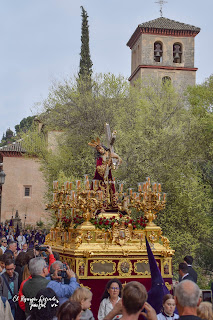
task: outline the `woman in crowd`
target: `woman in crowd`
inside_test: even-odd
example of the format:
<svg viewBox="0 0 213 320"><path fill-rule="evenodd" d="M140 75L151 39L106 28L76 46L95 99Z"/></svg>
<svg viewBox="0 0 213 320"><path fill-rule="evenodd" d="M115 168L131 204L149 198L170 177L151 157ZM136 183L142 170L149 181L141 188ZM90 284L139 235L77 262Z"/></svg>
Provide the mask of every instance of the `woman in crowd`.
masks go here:
<svg viewBox="0 0 213 320"><path fill-rule="evenodd" d="M120 299L121 298L122 286L121 282L117 279L111 279L107 284L104 292L102 296L102 297L98 313L98 320L103 320L108 313L112 310L115 305ZM119 315L114 318L115 319L120 319L122 315Z"/></svg>
<svg viewBox="0 0 213 320"><path fill-rule="evenodd" d="M176 307L174 297L170 294L166 294L163 298L163 307L162 312L157 315L157 319L160 320L174 320L179 318L179 315L174 313Z"/></svg>
<svg viewBox="0 0 213 320"><path fill-rule="evenodd" d="M26 263L26 253L24 252L20 252L17 257L15 261L15 267L16 265L15 271L19 274L18 283L18 287L19 289L22 281L22 277L24 269L24 267Z"/></svg>
<svg viewBox="0 0 213 320"><path fill-rule="evenodd" d="M68 300L60 306L57 315L57 319L60 320L80 320L82 308L80 303L76 301L72 301Z"/></svg>
<svg viewBox="0 0 213 320"><path fill-rule="evenodd" d="M205 301L203 303L202 301L197 309L197 316L201 318L201 319L208 320L213 320L213 314L212 303Z"/></svg>

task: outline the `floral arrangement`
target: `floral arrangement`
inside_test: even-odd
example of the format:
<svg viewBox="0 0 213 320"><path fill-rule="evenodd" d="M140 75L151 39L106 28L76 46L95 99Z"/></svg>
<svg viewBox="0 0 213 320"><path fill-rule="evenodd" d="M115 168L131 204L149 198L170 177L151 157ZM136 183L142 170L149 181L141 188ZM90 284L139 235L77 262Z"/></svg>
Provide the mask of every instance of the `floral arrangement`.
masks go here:
<svg viewBox="0 0 213 320"><path fill-rule="evenodd" d="M92 218L90 221L92 224L96 226L96 228L100 229L104 229L107 230L112 229L113 226L115 222L120 223L121 221L122 220L117 220L115 217L115 216L108 219L104 217L100 217ZM131 218L120 215L120 218L124 218L125 220L125 226L128 226L128 224L132 224L134 230L135 229L144 229L146 226L147 221L144 217L136 218ZM74 227L75 228L79 225L83 223L84 220L82 216L76 215L77 216L73 219ZM70 221L69 224L71 221L70 219Z"/></svg>
<svg viewBox="0 0 213 320"><path fill-rule="evenodd" d="M68 230L68 229L72 220L71 217L70 217L65 216L61 218L61 223L63 227L67 232Z"/></svg>

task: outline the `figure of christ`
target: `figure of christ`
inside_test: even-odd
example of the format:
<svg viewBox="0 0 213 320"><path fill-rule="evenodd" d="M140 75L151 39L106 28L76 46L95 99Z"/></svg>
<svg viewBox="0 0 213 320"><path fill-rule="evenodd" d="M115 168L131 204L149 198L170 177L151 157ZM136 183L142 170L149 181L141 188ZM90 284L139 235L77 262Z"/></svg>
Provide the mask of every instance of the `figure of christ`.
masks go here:
<svg viewBox="0 0 213 320"><path fill-rule="evenodd" d="M99 181L99 185L98 190L102 190L104 195L104 199L106 203L106 209L117 208L117 200L115 196L115 187L112 176L112 158L117 159L119 163L119 165L122 161L120 157L115 153L110 151L111 150L105 147L106 146L101 145L100 140L98 137L95 142L93 139L91 143L89 143L90 146L95 147L96 151L97 151L96 168L94 179Z"/></svg>

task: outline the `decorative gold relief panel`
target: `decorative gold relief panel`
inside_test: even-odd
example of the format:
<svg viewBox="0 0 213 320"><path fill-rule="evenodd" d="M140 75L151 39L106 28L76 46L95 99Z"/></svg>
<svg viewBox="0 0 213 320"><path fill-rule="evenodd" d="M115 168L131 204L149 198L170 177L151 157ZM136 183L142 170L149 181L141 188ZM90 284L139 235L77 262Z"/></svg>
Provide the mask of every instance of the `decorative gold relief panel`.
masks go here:
<svg viewBox="0 0 213 320"><path fill-rule="evenodd" d="M109 275L113 275L116 271L116 263L112 261L108 260L94 260L90 265L90 272L94 275L105 275L103 276Z"/></svg>
<svg viewBox="0 0 213 320"><path fill-rule="evenodd" d="M135 262L134 263L134 272L139 275L150 275L150 271L149 262L146 258L145 260L138 260Z"/></svg>

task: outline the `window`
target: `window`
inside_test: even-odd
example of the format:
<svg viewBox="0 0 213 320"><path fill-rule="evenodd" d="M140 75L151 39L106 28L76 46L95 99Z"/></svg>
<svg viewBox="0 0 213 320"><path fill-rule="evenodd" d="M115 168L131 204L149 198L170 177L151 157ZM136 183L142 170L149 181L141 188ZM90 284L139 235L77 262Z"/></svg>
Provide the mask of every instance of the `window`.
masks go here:
<svg viewBox="0 0 213 320"><path fill-rule="evenodd" d="M162 79L162 83L165 84L169 84L167 85L171 84L171 78L168 76L164 76Z"/></svg>
<svg viewBox="0 0 213 320"><path fill-rule="evenodd" d="M162 62L163 51L162 48L162 43L158 42L155 42L154 45L154 61L157 62Z"/></svg>
<svg viewBox="0 0 213 320"><path fill-rule="evenodd" d="M181 63L182 61L182 45L178 43L175 43L173 46L173 62L176 63Z"/></svg>
<svg viewBox="0 0 213 320"><path fill-rule="evenodd" d="M24 186L24 197L31 197L31 187L29 186Z"/></svg>

